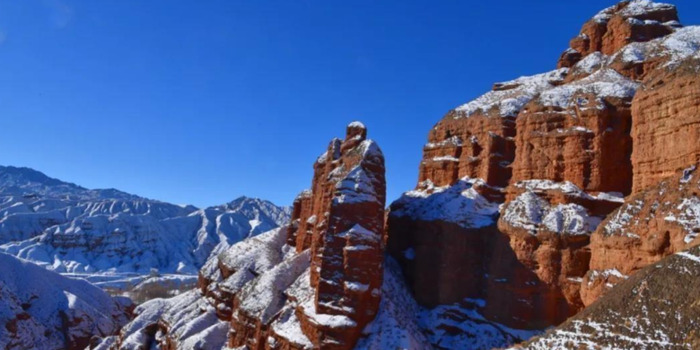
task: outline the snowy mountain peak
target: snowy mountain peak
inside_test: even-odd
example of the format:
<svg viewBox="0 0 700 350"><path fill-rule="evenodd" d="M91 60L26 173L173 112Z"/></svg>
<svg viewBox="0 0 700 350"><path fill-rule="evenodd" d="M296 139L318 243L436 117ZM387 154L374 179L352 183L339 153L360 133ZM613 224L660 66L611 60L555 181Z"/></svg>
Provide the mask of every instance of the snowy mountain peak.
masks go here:
<svg viewBox="0 0 700 350"><path fill-rule="evenodd" d="M107 189L95 189L91 190L72 183L62 181L58 179L50 177L39 171L26 167L0 166L0 195L9 195L20 196L29 198L38 197L60 197L66 199L110 199L133 200L144 199L144 198L111 188Z"/></svg>
<svg viewBox="0 0 700 350"><path fill-rule="evenodd" d="M290 210L260 199L241 197L229 203L200 210L190 205L183 206L144 198L113 189L89 189L53 178L31 168L0 167L0 250L34 262L55 271L66 273L137 272L146 274L152 267L164 272L195 273L212 252L217 252L239 241L285 224L289 220Z"/></svg>

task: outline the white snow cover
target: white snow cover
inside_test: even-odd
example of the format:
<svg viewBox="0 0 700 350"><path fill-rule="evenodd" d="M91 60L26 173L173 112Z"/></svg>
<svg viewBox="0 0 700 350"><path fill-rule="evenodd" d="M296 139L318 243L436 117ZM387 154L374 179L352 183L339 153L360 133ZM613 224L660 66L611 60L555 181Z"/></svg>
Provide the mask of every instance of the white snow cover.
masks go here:
<svg viewBox="0 0 700 350"><path fill-rule="evenodd" d="M0 250L35 262L49 269L63 273L101 274L111 273L116 276L131 273L148 274L153 267L164 273L195 274L211 253L222 251L230 245L247 237L261 233L286 223L291 209L277 207L266 201L242 197L227 204L200 210L191 206L180 206L139 197L114 190L89 190L51 178L39 172L24 168L0 167Z"/></svg>
<svg viewBox="0 0 700 350"><path fill-rule="evenodd" d="M480 179L463 178L453 186L439 187L434 187L431 182L425 184L424 189L411 191L404 193L401 198L392 204L391 215L401 217L407 216L416 220L431 221L440 220L457 224L465 228L478 228L493 225L498 217L498 203L491 202L476 191L473 186L485 186L485 182Z"/></svg>
<svg viewBox="0 0 700 350"><path fill-rule="evenodd" d="M562 234L577 235L586 235L591 233L598 225L602 219L598 217L590 215L584 207L574 203L551 205L532 191L526 191L504 206L501 214L504 221L512 226L524 228L531 234L536 235L539 229L545 229L550 232Z"/></svg>
<svg viewBox="0 0 700 350"><path fill-rule="evenodd" d="M500 85L511 87L510 89L497 91L491 91L470 102L456 108L455 111L459 112L459 117L468 117L479 111L486 112L493 108L498 108L499 114L503 117L514 117L531 100L544 90L554 87L552 83L562 81L568 72L568 68L563 68L558 70L532 76L522 77L511 81L500 83Z"/></svg>
<svg viewBox="0 0 700 350"><path fill-rule="evenodd" d="M607 61L608 57L597 51L586 56L581 60L575 64L572 70L578 72L590 74L602 67Z"/></svg>
<svg viewBox="0 0 700 350"><path fill-rule="evenodd" d="M125 309L126 303L121 299L114 299L100 289L85 281L67 278L26 261L0 252L0 326L0 348L49 349L58 349L63 348L66 334L73 339L99 335L104 336L112 334L125 324L128 318ZM16 332L11 332L7 324L16 319ZM69 325L62 322L64 317L74 325L65 328L65 335L62 327Z"/></svg>
<svg viewBox="0 0 700 350"><path fill-rule="evenodd" d="M220 263L231 270L249 270L257 274L261 274L271 269L284 260L287 251L293 247L286 246L286 226L284 226L242 241L236 244L217 256L212 256L202 269L203 275L208 275L218 268L216 264Z"/></svg>
<svg viewBox="0 0 700 350"><path fill-rule="evenodd" d="M311 342L304 334L301 329L301 325L295 313L295 308L291 305L286 305L281 312L279 317L272 323L271 327L275 333L289 340L293 343L299 345L303 348L309 349L313 348L313 344Z"/></svg>
<svg viewBox="0 0 700 350"><path fill-rule="evenodd" d="M584 191L574 184L568 181L561 182L557 182L550 180L534 179L532 180L528 180L520 181L515 184L516 187L525 189L531 192L540 193L549 190L557 190L569 196L592 200L602 200L621 203L624 202L624 198L622 194L618 192L600 192L597 194L590 194Z"/></svg>
<svg viewBox="0 0 700 350"><path fill-rule="evenodd" d="M682 202L675 208L679 211L678 216L667 216L663 219L667 221L673 221L681 225L686 233L684 240L686 244L690 243L697 238L700 233L700 198L694 196L687 198L683 198Z"/></svg>
<svg viewBox="0 0 700 350"><path fill-rule="evenodd" d="M564 109L577 103L574 97L581 94L594 94L598 100L607 97L614 97L631 99L634 95L640 84L618 73L614 70L607 68L603 68L582 79L544 91L537 99L545 106L552 106Z"/></svg>
<svg viewBox="0 0 700 350"><path fill-rule="evenodd" d="M362 122L358 121L354 121L350 123L349 122L348 127L353 128L357 128L366 129L366 127Z"/></svg>
<svg viewBox="0 0 700 350"><path fill-rule="evenodd" d="M169 327L167 336L178 341L178 349L188 350L209 349L225 349L229 328L229 323L217 318L214 308L203 299L198 290L193 290L169 299L153 299L138 306L134 311L135 315L134 319L122 329L123 340L120 349L142 349L144 344L148 344L150 340L160 340L164 335L159 331L152 338L146 330L159 322L165 322ZM115 340L116 336L103 339L100 345L105 347Z"/></svg>
<svg viewBox="0 0 700 350"><path fill-rule="evenodd" d="M451 137L446 139L442 141L435 143L428 143L424 146L426 150L427 149L440 148L447 146L460 146L462 145L462 141L460 137L458 136L453 136ZM472 140L473 142L476 140Z"/></svg>
<svg viewBox="0 0 700 350"><path fill-rule="evenodd" d="M665 3L659 3L648 0L631 0L627 6L618 13L624 17L634 17L641 16L648 13L656 11L673 9L675 6ZM602 23L606 23L611 19L614 12L614 5L601 11L592 18L594 20Z"/></svg>
<svg viewBox="0 0 700 350"><path fill-rule="evenodd" d="M264 273L251 283L247 284L240 292L238 296L239 300L241 300L240 309L249 315L254 316L266 323L282 308L285 302L284 292L297 278L302 273L309 268L310 262L310 252L307 250L282 262L270 270Z"/></svg>
<svg viewBox="0 0 700 350"><path fill-rule="evenodd" d="M404 349L432 349L431 345L419 326L416 317L420 310L405 283L399 266L390 257L385 262L384 277L381 292L382 297L377 315L374 320L365 327L362 333L363 337L359 341L355 348L359 350Z"/></svg>
<svg viewBox="0 0 700 350"><path fill-rule="evenodd" d="M688 26L686 27L676 28L672 34L646 42L636 42L628 44L615 54L611 56L608 62L612 62L619 59L625 62L641 62L657 58L663 58L667 60L664 66L671 68L677 65L686 58L693 57L698 57L698 52L700 49L700 26Z"/></svg>
<svg viewBox="0 0 700 350"><path fill-rule="evenodd" d="M607 235L618 234L629 234L628 232L624 232L621 230L632 223L632 219L640 212L644 203L642 200L636 200L633 202L627 203L622 206L612 214L604 226L604 230ZM634 223L634 224L638 223L638 217Z"/></svg>
<svg viewBox="0 0 700 350"><path fill-rule="evenodd" d="M336 195L333 200L339 203L355 203L372 202L379 203L377 196L376 190L374 186L379 181L374 181L367 172L363 169L361 164L356 166L347 174L345 178L340 181L336 184Z"/></svg>
<svg viewBox="0 0 700 350"><path fill-rule="evenodd" d="M700 50L700 26L689 26L678 29L673 33L663 38L657 39L652 42L654 44L661 43L664 56L665 55L670 55L671 59L668 65L673 65L688 57L693 56L697 57L698 50Z"/></svg>

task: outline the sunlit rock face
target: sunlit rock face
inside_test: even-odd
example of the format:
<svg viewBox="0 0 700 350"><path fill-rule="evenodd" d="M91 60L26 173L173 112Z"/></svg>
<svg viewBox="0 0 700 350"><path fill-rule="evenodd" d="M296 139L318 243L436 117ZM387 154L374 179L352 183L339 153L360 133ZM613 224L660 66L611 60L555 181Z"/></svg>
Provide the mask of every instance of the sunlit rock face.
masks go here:
<svg viewBox="0 0 700 350"><path fill-rule="evenodd" d="M172 299L148 302L135 310L137 317L119 336L103 341L104 347L129 348L141 345L156 344L167 349L196 349L200 348L245 347L252 349L352 349L361 338L369 339L362 330L379 315L383 284L385 179L383 155L376 143L366 138L367 131L362 123L354 122L348 126L345 140L334 139L315 163L311 190L303 192L294 203L290 224L238 243L210 258L200 271L198 289ZM191 332L196 328L202 332Z"/></svg>
<svg viewBox="0 0 700 350"><path fill-rule="evenodd" d="M630 196L698 162L696 115L697 60L700 32L697 27L681 27L675 6L643 0L624 1L599 13L586 23L553 71L494 84L493 90L451 111L430 131L419 168L419 185L391 204L387 222L389 253L398 261L418 303L430 307L472 298L485 301L478 309L487 319L517 328L539 329L562 322L595 299L600 292L590 292L584 287L593 273L588 271L609 252L600 249L598 234L602 222ZM654 261L689 245L683 244L655 257ZM603 263L593 270L606 271ZM632 254L629 248L621 256Z"/></svg>
<svg viewBox="0 0 700 350"><path fill-rule="evenodd" d="M679 170L700 162L700 104L700 82L697 77L700 72L700 56L696 56L684 60L676 65L660 68L651 73L644 79L642 87L635 96L632 106L633 125L631 135L635 143L631 158L634 171L633 189L637 192L654 185L665 178L673 175Z"/></svg>
<svg viewBox="0 0 700 350"><path fill-rule="evenodd" d="M558 67L571 67L583 58L592 53L599 52L605 55L612 55L628 44L635 42L644 42L670 34L674 29L680 25L676 8L672 5L644 0L632 0L621 2L600 12L583 25L579 35L570 41L570 48L563 53L558 63Z"/></svg>
<svg viewBox="0 0 700 350"><path fill-rule="evenodd" d="M581 296L585 305L591 304L616 285L646 266L655 263L665 257L700 244L700 199L697 195L700 191L700 177L696 165L692 165L658 184L627 198L622 206L612 213L608 217L591 236L590 250L591 254L590 268L581 285Z"/></svg>

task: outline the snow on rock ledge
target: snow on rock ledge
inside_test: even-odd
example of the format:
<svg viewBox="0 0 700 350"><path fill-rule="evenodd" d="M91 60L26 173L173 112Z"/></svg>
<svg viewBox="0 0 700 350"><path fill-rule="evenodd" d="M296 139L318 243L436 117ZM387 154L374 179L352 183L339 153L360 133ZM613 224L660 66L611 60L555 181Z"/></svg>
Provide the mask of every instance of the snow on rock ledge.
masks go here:
<svg viewBox="0 0 700 350"><path fill-rule="evenodd" d="M457 183L451 186L436 187L429 181L423 184L419 189L407 192L391 205L391 215L397 217L408 217L417 221L434 221L439 220L454 223L466 228L478 228L492 225L497 221L499 203L492 202L483 196L476 188L486 186L484 180L464 178Z"/></svg>

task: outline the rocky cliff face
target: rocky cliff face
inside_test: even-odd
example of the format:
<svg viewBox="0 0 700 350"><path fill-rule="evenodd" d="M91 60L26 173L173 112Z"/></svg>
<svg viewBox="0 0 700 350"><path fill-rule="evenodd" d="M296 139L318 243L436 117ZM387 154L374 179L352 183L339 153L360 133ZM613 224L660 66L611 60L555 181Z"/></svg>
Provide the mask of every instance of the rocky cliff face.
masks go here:
<svg viewBox="0 0 700 350"><path fill-rule="evenodd" d="M243 346L252 349L350 349L358 342L365 326L377 316L381 297L383 269L383 236L385 195L384 162L382 153L375 142L366 138L366 129L360 122L353 122L348 126L345 140L334 139L315 163L311 190L303 192L295 202L291 225L244 241L211 258L200 271L199 290L186 293L166 302L154 301L136 309L137 318L117 337L104 340L102 347L128 348L156 343L167 349L199 348L205 344L212 348ZM191 333L192 327L208 330L200 334Z"/></svg>
<svg viewBox="0 0 700 350"><path fill-rule="evenodd" d="M31 263L0 252L0 265L2 269L0 276L0 347L7 349L85 349L90 343L92 336L106 336L114 334L128 321L130 311L133 307L127 298L114 299L98 288L85 281L67 278Z"/></svg>
<svg viewBox="0 0 700 350"><path fill-rule="evenodd" d="M351 123L344 140L335 139L314 165L313 186L295 199L290 225L241 242L209 260L200 272L199 289L167 301L152 301L136 310L137 318L117 337L103 343L128 348L153 342L164 348L245 347L254 349L345 348L454 348L491 349L527 339L593 305L560 329L526 346L541 348L591 345L589 339L613 346L681 347L698 343L688 326L698 323L698 315L656 305L665 297L680 308L693 308L693 283L679 295L690 299L677 300L664 289L663 267L685 284L693 273L696 251L678 252L699 244L698 161L696 109L700 27L681 27L674 5L635 0L604 9L587 22L553 71L496 84L491 91L447 113L429 133L420 165L418 186L391 204L386 220L386 236L382 237L384 194L383 158L361 124ZM660 307L667 313L651 322L645 310ZM665 324L659 332L646 336L659 321ZM389 257L382 259L383 237ZM643 268L664 259L659 268ZM635 306L623 312L617 311L626 304Z"/></svg>
<svg viewBox="0 0 700 350"><path fill-rule="evenodd" d="M388 251L399 262L418 303L431 307L475 297L485 301L478 309L486 318L512 327L536 329L559 323L579 311L596 296L586 290L581 298L581 282L589 283L591 264L598 270L612 269L602 256L611 253L590 240L602 221L624 202L624 197L638 192L645 186L698 162L697 142L673 142L672 139L697 140L695 84L700 33L697 27L681 27L674 6L644 0L624 1L597 14L586 24L559 61L558 70L493 85L493 90L449 112L430 132L421 163L418 187L392 204L388 220ZM655 261L688 245L684 244L653 257Z"/></svg>
<svg viewBox="0 0 700 350"><path fill-rule="evenodd" d="M624 204L607 218L592 235L590 247L591 255L590 268L581 285L581 294L584 304L589 305L614 286L645 266L655 263L665 257L696 245L700 244L700 200L697 196L700 191L700 177L697 173L697 165L693 165L653 187L627 198Z"/></svg>
<svg viewBox="0 0 700 350"><path fill-rule="evenodd" d="M657 3L650 1L636 1L623 1L600 12L583 25L579 35L570 41L570 48L563 53L557 67L571 67L589 54L598 52L607 55L613 54L626 45L633 42L645 42L671 33L675 27L679 26L677 11L675 7L669 4Z"/></svg>
<svg viewBox="0 0 700 350"><path fill-rule="evenodd" d="M672 175L678 170L700 162L700 144L696 141L700 140L700 83L697 78L700 71L700 57L692 57L680 62L677 66L655 70L644 79L642 87L635 96L632 109L633 123L631 134L635 146L633 150L631 159L634 166L634 186L635 193L656 184L663 179Z"/></svg>
<svg viewBox="0 0 700 350"><path fill-rule="evenodd" d="M297 319L305 337L316 347L344 349L351 348L357 341L364 326L375 317L379 305L382 276L383 246L382 237L384 222L385 186L383 156L376 143L366 138L366 128L362 123L354 122L348 125L345 140L333 139L326 152L320 156L314 165L314 174L310 192L304 192L300 197L300 203L296 205L292 219L295 224L287 230L287 241L294 245L297 253L309 255L302 259L310 265L297 271L299 278L288 292L294 315ZM236 334L230 341L231 346L247 345L253 347L263 341L269 336L264 328L272 320L264 315L256 314L245 308L239 308L231 321ZM245 295L239 295L234 300L234 305L246 302ZM280 334L278 341L286 342L284 336Z"/></svg>

